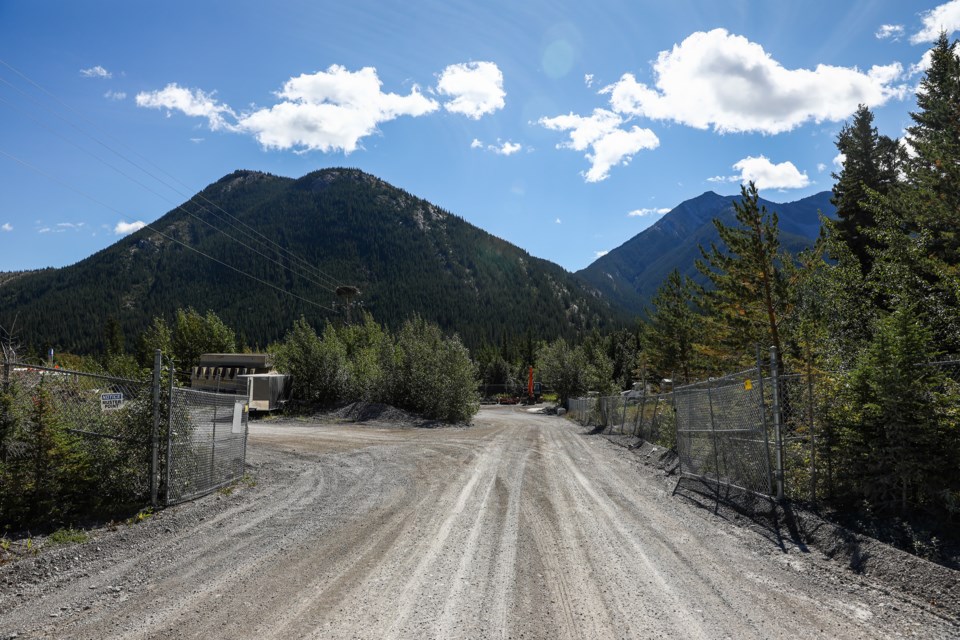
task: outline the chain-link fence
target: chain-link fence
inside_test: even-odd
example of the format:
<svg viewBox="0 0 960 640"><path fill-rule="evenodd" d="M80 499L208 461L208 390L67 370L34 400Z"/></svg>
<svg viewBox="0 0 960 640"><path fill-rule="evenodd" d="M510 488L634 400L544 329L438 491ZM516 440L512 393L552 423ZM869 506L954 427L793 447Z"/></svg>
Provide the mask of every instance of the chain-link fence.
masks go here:
<svg viewBox="0 0 960 640"><path fill-rule="evenodd" d="M163 373L158 356L152 380L141 381L17 362L2 362L0 409L0 479L7 486L0 488L0 509L13 522L38 522L50 517L77 517L87 514L108 514L153 504L173 504L202 496L244 476L248 413L247 396L201 392L174 386L171 371Z"/></svg>
<svg viewBox="0 0 960 640"><path fill-rule="evenodd" d="M170 397L170 421L167 445L169 463L166 469L166 503L173 504L189 500L210 492L240 478L244 474L248 419L248 409L245 397L174 388Z"/></svg>
<svg viewBox="0 0 960 640"><path fill-rule="evenodd" d="M641 396L636 405L635 418L632 435L658 445L670 448L675 446L677 429L676 414L673 404L674 400L673 393L661 393Z"/></svg>
<svg viewBox="0 0 960 640"><path fill-rule="evenodd" d="M768 436L766 404L764 396L764 381L758 369L748 371L678 388L673 392L676 415L676 444L682 475L769 496L774 489L770 466L770 445Z"/></svg>
<svg viewBox="0 0 960 640"><path fill-rule="evenodd" d="M54 502L62 495L69 494L71 503L96 510L112 505L136 505L151 500L151 433L153 425L153 393L149 382L14 362L3 364L3 387L7 400L0 443L0 459L9 475L8 481L21 484L24 491L36 493L36 499Z"/></svg>
<svg viewBox="0 0 960 640"><path fill-rule="evenodd" d="M595 418L595 414L597 402L597 397L581 397L579 398L572 398L568 400L568 413L569 417L584 426L590 426Z"/></svg>
<svg viewBox="0 0 960 640"><path fill-rule="evenodd" d="M673 389L671 393L578 398L569 400L569 416L584 426L591 426L605 433L630 435L677 450L681 476L773 497L816 502L849 492L860 479L852 476L850 455L851 419L868 409L857 405L858 399L851 397L851 374L819 371L808 365L805 371L781 374L776 366L758 365L755 369ZM960 359L923 364L914 373L898 372L895 396L884 401L905 406L923 406L925 424L906 425L907 432L960 430ZM770 363L777 363L776 353L771 353Z"/></svg>
<svg viewBox="0 0 960 640"><path fill-rule="evenodd" d="M668 448L675 447L676 423L672 392L662 393L639 394L635 393L612 396L571 398L568 402L568 414L570 418L584 426L594 427L606 434L638 437Z"/></svg>

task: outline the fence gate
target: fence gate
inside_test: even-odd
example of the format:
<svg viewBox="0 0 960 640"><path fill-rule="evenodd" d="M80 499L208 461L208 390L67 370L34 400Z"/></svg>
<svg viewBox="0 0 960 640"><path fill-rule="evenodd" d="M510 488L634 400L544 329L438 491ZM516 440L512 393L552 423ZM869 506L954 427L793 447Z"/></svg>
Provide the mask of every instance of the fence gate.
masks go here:
<svg viewBox="0 0 960 640"><path fill-rule="evenodd" d="M167 445L166 488L166 503L170 505L190 500L213 491L241 478L244 473L248 420L248 410L244 397L178 388L172 388L169 399L169 427Z"/></svg>
<svg viewBox="0 0 960 640"><path fill-rule="evenodd" d="M770 462L770 448L767 433L764 390L772 385L755 370L678 388L674 392L676 413L677 449L680 459L680 475L769 496L773 491Z"/></svg>

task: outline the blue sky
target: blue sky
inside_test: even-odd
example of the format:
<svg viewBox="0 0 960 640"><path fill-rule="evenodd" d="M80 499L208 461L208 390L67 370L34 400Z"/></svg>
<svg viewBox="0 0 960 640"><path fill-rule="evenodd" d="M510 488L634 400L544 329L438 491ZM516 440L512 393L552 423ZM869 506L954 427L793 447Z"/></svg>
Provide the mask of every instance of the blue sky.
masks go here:
<svg viewBox="0 0 960 640"><path fill-rule="evenodd" d="M960 30L960 1L756 1L592 2L311 1L263 3L244 0L154 3L99 1L90 3L0 0L0 271L72 264L115 242L142 222L150 223L211 182L240 167L294 177L328 166L355 166L426 199L533 253L576 271L653 223L670 208L707 190L737 194L741 180L755 178L766 198L785 203L832 187L836 134L860 101L872 106L880 132L899 138L908 124L924 54L940 29Z"/></svg>

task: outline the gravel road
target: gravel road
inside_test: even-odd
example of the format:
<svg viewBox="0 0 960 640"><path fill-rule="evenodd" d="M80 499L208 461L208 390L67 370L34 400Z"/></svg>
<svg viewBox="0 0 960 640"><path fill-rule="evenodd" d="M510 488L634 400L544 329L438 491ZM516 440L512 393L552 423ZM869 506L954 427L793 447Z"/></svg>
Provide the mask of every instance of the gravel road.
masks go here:
<svg viewBox="0 0 960 640"><path fill-rule="evenodd" d="M632 453L557 417L532 414L519 407L484 408L469 428L408 429L269 421L252 426L248 458L256 483L161 512L143 523L101 529L86 543L53 549L0 567L0 638L703 638L958 638L957 619L852 572L812 551L777 546L763 536L670 494L671 484L638 463Z"/></svg>

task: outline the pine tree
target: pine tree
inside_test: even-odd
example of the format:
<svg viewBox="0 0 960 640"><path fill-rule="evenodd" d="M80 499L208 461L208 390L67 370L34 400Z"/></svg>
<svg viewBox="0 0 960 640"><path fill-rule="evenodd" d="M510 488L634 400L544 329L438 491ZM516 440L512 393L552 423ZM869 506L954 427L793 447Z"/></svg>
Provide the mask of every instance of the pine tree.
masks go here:
<svg viewBox="0 0 960 640"><path fill-rule="evenodd" d="M650 348L654 366L665 375L670 375L675 371L681 375L684 382L690 382L696 344L699 340L702 330L702 317L694 308L697 297L697 288L691 279L680 274L677 269L670 273L653 298L654 310L651 319L651 335Z"/></svg>
<svg viewBox="0 0 960 640"><path fill-rule="evenodd" d="M716 315L725 334L719 338L729 350L751 355L755 344L775 346L782 357L782 344L780 332L781 318L788 306L787 271L792 267L791 258L781 253L779 242L778 218L776 212L768 212L765 206L760 205L756 185L751 181L748 186L741 186L741 201L733 201L738 226L727 226L717 219L713 221L723 244L723 250L715 242L708 251L701 247L702 260L697 260L697 268L712 282L714 289L708 293L706 300L711 312Z"/></svg>
<svg viewBox="0 0 960 640"><path fill-rule="evenodd" d="M874 268L868 278L878 308L887 311L903 306L913 307L931 330L939 347L949 351L960 351L960 186L960 60L953 45L942 35L932 50L930 67L921 81L917 96L919 110L911 115L915 124L908 128L907 140L915 152L907 163L904 179L886 196L872 198L868 205L873 211L878 226L871 232L882 249L876 255Z"/></svg>
<svg viewBox="0 0 960 640"><path fill-rule="evenodd" d="M873 213L866 205L871 192L886 194L895 183L905 155L897 141L879 134L873 124L874 115L866 106L860 105L855 113L852 123L845 125L837 137L836 146L844 158L842 171L832 174L836 180L831 201L837 208L837 221L833 224L837 237L848 246L859 262L863 275L869 272L873 262L872 251L876 249L876 240L868 234L876 224Z"/></svg>
<svg viewBox="0 0 960 640"><path fill-rule="evenodd" d="M951 43L943 32L931 52L931 64L920 84L917 94L918 111L910 114L915 124L907 129L909 142L915 152L908 165L907 178L918 197L914 211L918 228L930 234L930 249L936 257L953 266L960 262L960 63L956 51L956 42Z"/></svg>

